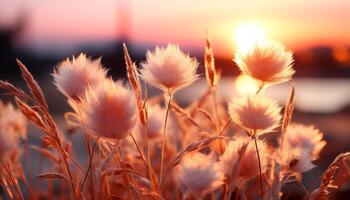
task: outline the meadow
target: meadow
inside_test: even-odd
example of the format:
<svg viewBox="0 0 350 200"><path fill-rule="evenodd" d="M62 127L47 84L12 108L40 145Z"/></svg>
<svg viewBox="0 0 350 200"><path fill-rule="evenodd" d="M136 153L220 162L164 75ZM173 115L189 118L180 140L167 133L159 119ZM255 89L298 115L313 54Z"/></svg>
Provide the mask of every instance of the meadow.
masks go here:
<svg viewBox="0 0 350 200"><path fill-rule="evenodd" d="M52 71L52 81L66 99L66 104L70 106L71 111L63 114L68 128L59 127L51 113L42 89L25 65L17 59L18 66L29 90L22 89L5 80L0 81L2 93L14 97L15 103L0 103L0 173L3 199L225 199L288 199L293 188L287 192L283 189L286 184L294 183L302 185L303 174L317 167L314 163L319 157L323 149L327 148L323 133L312 125L293 122L294 101L298 88L291 83L295 71L293 67L293 53L277 42L269 41L257 42L249 49L237 49L232 60L232 67L236 63L241 72L241 76L255 85L244 94L234 96L231 100L223 102L217 96L218 84L222 73L217 69L209 35L205 47L204 65L205 71L203 75L196 73L200 62L181 50L178 45L172 44L146 51L146 60L138 64L134 63L126 45L123 46L125 63L121 63L127 68L127 80L114 80L108 74L108 70L102 66L100 59L93 59L84 54L62 60ZM305 190L304 199L328 199L331 192L336 191L339 186L334 184L335 177L350 173L348 162L350 154L346 152L339 155L324 172L319 187L312 191ZM206 79L207 89L202 95L193 97L193 101L185 105L179 104L173 96L180 90L200 79ZM43 168L39 174L25 175L23 161L28 159L28 151L35 151L49 163L49 167ZM286 103L282 105L264 94L267 88L287 82L292 85ZM27 128L29 123L34 124L40 132L40 145L32 144L28 141ZM69 136L74 134L82 134L80 143L84 145L87 153L75 152L74 145ZM150 96L147 92L147 87L154 87L161 91L162 95ZM87 163L81 164L79 156L86 156Z"/></svg>

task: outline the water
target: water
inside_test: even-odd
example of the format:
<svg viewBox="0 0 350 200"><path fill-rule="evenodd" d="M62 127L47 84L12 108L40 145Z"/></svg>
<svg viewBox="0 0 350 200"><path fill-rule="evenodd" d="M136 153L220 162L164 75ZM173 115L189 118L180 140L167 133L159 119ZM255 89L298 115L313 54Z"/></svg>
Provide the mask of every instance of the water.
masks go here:
<svg viewBox="0 0 350 200"><path fill-rule="evenodd" d="M347 107L350 107L350 79L329 78L325 79L317 78L294 78L293 81L281 84L273 85L266 90L265 94L270 97L277 100L282 106L286 101L293 83L296 89L295 100L295 107L302 112L323 113L335 113ZM202 79L193 84L193 85L178 92L176 96L177 100L182 103L189 103L201 96L207 89L207 83L205 79ZM233 98L239 96L235 84L235 78L225 77L220 80L218 88L218 96L223 103Z"/></svg>

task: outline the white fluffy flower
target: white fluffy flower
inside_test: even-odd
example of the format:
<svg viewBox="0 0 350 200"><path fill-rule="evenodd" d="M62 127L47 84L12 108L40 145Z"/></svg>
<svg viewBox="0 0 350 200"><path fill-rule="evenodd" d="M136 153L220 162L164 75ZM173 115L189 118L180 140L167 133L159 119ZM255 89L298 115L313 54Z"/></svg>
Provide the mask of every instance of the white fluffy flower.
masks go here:
<svg viewBox="0 0 350 200"><path fill-rule="evenodd" d="M20 110L14 108L14 106L10 103L9 103L5 105L0 101L0 126L2 126L3 130L7 132L7 134L13 136L16 140L21 139L27 139L27 121L25 117L20 111Z"/></svg>
<svg viewBox="0 0 350 200"><path fill-rule="evenodd" d="M152 105L149 105L147 111L148 115L147 122L147 132L148 138L156 138L161 136L164 126L164 117L166 112L164 108L160 107L160 105L156 104Z"/></svg>
<svg viewBox="0 0 350 200"><path fill-rule="evenodd" d="M326 144L326 141L323 140L323 134L317 129L316 129L312 126L305 126L301 124L290 124L288 127L284 137L284 144L290 145L290 146L295 148L298 147L310 152L312 155L313 160L317 159L318 158L321 151Z"/></svg>
<svg viewBox="0 0 350 200"><path fill-rule="evenodd" d="M287 129L284 138L281 155L281 162L283 167L286 172L291 172L300 173L308 171L316 166L311 162L318 158L321 151L326 144L326 141L323 140L323 134L312 126L306 126L299 124L290 124Z"/></svg>
<svg viewBox="0 0 350 200"><path fill-rule="evenodd" d="M281 109L275 101L266 97L258 95L249 96L234 100L229 103L228 111L231 118L234 123L247 130L250 131L252 130L261 134L272 130L280 125L281 116L280 111Z"/></svg>
<svg viewBox="0 0 350 200"><path fill-rule="evenodd" d="M101 66L100 59L92 60L84 54L80 54L76 59L74 56L72 60L67 59L58 65L53 74L54 82L57 87L64 95L68 97L76 100L84 94L86 89L90 87L98 85L103 82L106 77L107 71Z"/></svg>
<svg viewBox="0 0 350 200"><path fill-rule="evenodd" d="M14 108L11 103L4 105L0 100L0 160L5 162L9 159L16 159L12 157L12 152L16 152L20 149L18 148L20 139L27 139L27 122L25 118L20 111Z"/></svg>
<svg viewBox="0 0 350 200"><path fill-rule="evenodd" d="M11 133L6 132L6 128L1 124L0 125L0 161L2 161L6 162L10 157L10 155L12 151L17 149L18 147L18 140L15 139L15 137L11 136Z"/></svg>
<svg viewBox="0 0 350 200"><path fill-rule="evenodd" d="M224 154L221 156L220 161L226 175L231 176L235 173L237 177L237 181L246 181L258 175L259 175L259 167L257 155L255 145L253 140L247 137L239 137L229 142L225 149ZM258 140L258 146L261 163L262 172L266 171L268 161L268 157L267 146L265 142ZM241 150L247 144L247 148L241 158L240 162L238 163L240 155L239 154ZM239 170L234 172L234 169Z"/></svg>
<svg viewBox="0 0 350 200"><path fill-rule="evenodd" d="M124 88L121 82L114 82L111 80L107 80L98 87L88 89L83 100L81 104L81 112L84 125L95 134L105 137L111 138L120 139L126 136L134 127L137 121L137 117L136 104L133 94L128 89Z"/></svg>
<svg viewBox="0 0 350 200"><path fill-rule="evenodd" d="M212 157L196 152L197 153L192 153L184 157L178 167L178 170L176 174L179 183L198 195L202 195L206 193L211 191L223 183L223 175L221 172L220 166Z"/></svg>
<svg viewBox="0 0 350 200"><path fill-rule="evenodd" d="M238 50L235 55L235 61L238 66L243 73L259 81L261 85L267 83L275 83L284 82L290 80L292 76L295 72L292 67L293 61L293 57L291 51L286 51L282 44L271 42L261 43L257 42L253 48L248 51L244 51Z"/></svg>
<svg viewBox="0 0 350 200"><path fill-rule="evenodd" d="M298 173L306 172L314 168L315 166L312 162L312 157L310 153L305 149L298 147L293 147L286 145L283 148L281 164L282 164L284 172L288 174L289 173L291 172Z"/></svg>
<svg viewBox="0 0 350 200"><path fill-rule="evenodd" d="M198 65L197 61L195 59L191 58L180 50L178 46L169 44L166 48L161 48L157 47L153 52L148 51L146 56L148 60L142 64L141 74L144 79L165 92L170 92L172 93L179 89L187 86L194 82L198 77L196 72Z"/></svg>

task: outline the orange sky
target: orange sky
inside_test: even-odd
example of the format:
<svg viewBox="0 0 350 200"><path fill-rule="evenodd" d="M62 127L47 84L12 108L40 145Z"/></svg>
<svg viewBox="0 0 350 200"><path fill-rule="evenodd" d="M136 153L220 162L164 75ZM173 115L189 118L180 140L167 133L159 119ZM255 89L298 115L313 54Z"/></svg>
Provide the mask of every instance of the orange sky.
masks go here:
<svg viewBox="0 0 350 200"><path fill-rule="evenodd" d="M171 42L186 46L201 47L203 43L207 29L212 36L215 52L225 56L231 56L234 48L234 36L236 28L246 23L256 24L263 28L267 37L271 39L280 41L290 48L294 49L302 49L317 46L350 45L350 0L344 0L319 1L313 0L246 0L242 1L224 0L179 0L175 1L151 0L112 1L108 0L101 1L87 0L11 0L10 4L8 0L0 0L0 23L11 23L20 11L25 11L28 17L28 24L26 34L26 42L40 46L49 46L53 44L67 45L85 41L108 40L116 38L122 32L126 32L133 41L160 44ZM125 19L123 23L123 30L118 23L121 18Z"/></svg>

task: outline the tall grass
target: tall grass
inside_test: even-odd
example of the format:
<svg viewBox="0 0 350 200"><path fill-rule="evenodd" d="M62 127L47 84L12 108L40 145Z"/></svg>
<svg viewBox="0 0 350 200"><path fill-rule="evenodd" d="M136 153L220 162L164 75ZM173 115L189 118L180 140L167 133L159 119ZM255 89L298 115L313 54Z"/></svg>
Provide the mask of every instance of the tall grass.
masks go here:
<svg viewBox="0 0 350 200"><path fill-rule="evenodd" d="M67 123L76 134L81 131L88 158L88 162L86 166L78 162L80 156L85 156L80 152L73 152L72 143L59 128L51 115L43 93L39 85L23 63L17 60L18 65L29 89L29 93L6 81L0 81L0 87L9 95L14 96L19 111L10 104L0 104L0 182L5 197L11 199L43 199L47 198L84 199L272 199L289 198L288 193L283 193L283 186L291 181L302 185L302 174L316 167L313 162L318 158L326 143L321 132L312 126L293 123L294 99L297 95L297 90L293 86L284 108L264 95L265 88L291 80L294 73L292 53L284 49L282 45L271 42L264 44L257 44L248 52L237 50L234 60L244 75L251 77L258 86L254 94L241 95L228 102L222 102L216 95L220 74L215 65L213 50L208 36L206 43L204 59L205 75L208 85L207 91L186 107L181 107L173 97L174 93L200 78L196 72L198 65L197 60L182 52L178 45L170 45L147 52L147 60L141 64L141 69L133 62L126 45L123 47L129 85L125 85L120 81L113 81L101 64L100 59L94 60L83 54L58 64L53 73L54 83L66 98L72 110L64 115ZM325 172L319 188L310 193L305 193L305 199L327 199L336 186L333 180L342 174L337 169L344 168L349 174L348 167L349 152L338 156ZM28 180L23 171L21 159L27 156L29 150L36 151L50 163L50 167L43 168L41 172ZM42 132L40 146L31 145L27 149L26 120L36 125ZM163 91L165 97L159 96L149 97L143 87L147 82ZM272 132L278 132L275 145L264 138ZM38 180L41 184L32 184Z"/></svg>

